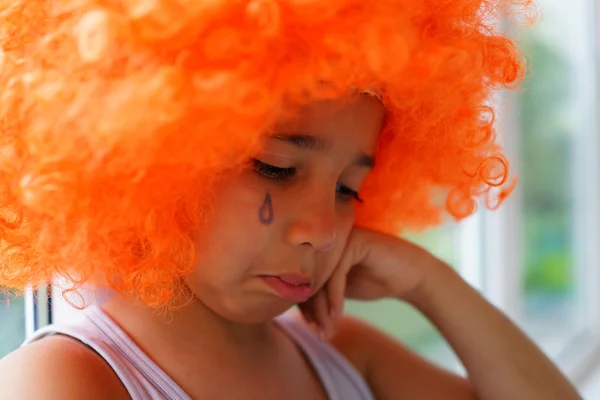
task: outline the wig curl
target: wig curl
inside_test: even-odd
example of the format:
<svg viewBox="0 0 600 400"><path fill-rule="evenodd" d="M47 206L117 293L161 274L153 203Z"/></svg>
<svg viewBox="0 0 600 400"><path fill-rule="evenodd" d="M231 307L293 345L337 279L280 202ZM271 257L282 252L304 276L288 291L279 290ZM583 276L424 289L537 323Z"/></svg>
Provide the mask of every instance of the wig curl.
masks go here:
<svg viewBox="0 0 600 400"><path fill-rule="evenodd" d="M460 220L475 212L477 199L483 196L489 207L496 207L511 191L515 181L508 179L508 163L496 141L491 94L494 89L515 87L524 75L523 60L512 40L502 35L497 25L510 14L528 9L529 0L9 0L0 2L0 286L18 289L47 283L58 274L69 278L76 287L99 275L109 287L154 307L168 305L177 293L179 280L192 271L195 260L193 234L209 220L212 188L236 165L242 165L257 149L261 138L279 118L311 102L345 96L353 87L379 92L389 114L379 141L376 169L361 189L367 200L358 210L358 224L387 233L436 225L446 213Z"/></svg>

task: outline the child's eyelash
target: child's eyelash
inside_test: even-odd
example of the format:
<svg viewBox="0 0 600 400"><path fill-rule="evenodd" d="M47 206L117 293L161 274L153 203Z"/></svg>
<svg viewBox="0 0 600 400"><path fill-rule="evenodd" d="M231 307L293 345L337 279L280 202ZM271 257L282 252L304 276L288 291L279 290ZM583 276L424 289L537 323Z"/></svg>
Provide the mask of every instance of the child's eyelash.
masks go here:
<svg viewBox="0 0 600 400"><path fill-rule="evenodd" d="M343 185L338 184L337 186L336 184L336 191L341 198L346 199L350 198L362 203L363 201L358 192L347 187Z"/></svg>
<svg viewBox="0 0 600 400"><path fill-rule="evenodd" d="M277 181L281 181L291 177L295 174L296 171L295 168L282 168L273 166L260 161L253 158L252 164L254 171L266 178L270 180Z"/></svg>
<svg viewBox="0 0 600 400"><path fill-rule="evenodd" d="M283 168L270 165L256 159L251 160L254 171L263 177L272 181L279 182L283 181L294 176L296 172L296 168ZM348 200L353 199L362 203L363 201L358 192L346 186L337 183L336 188L337 194L341 200Z"/></svg>

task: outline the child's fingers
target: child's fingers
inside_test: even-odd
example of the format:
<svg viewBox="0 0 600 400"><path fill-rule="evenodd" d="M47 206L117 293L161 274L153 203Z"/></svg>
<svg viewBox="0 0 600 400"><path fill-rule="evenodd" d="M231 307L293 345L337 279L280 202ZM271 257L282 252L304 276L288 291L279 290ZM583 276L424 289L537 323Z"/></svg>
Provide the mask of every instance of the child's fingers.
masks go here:
<svg viewBox="0 0 600 400"><path fill-rule="evenodd" d="M309 325L316 324L317 322L314 313L314 301L313 303L312 298L303 303L298 304L298 306L304 319Z"/></svg>
<svg viewBox="0 0 600 400"><path fill-rule="evenodd" d="M347 251L341 258L336 268L326 285L327 291L329 308L328 312L334 320L343 314L343 306L345 301L346 291L347 274L352 266L353 255Z"/></svg>
<svg viewBox="0 0 600 400"><path fill-rule="evenodd" d="M313 297L314 307L314 315L319 329L318 333L321 339L325 340L331 337L335 332L335 323L329 312L328 296L325 288L323 288Z"/></svg>
<svg viewBox="0 0 600 400"><path fill-rule="evenodd" d="M319 292L305 302L298 304L298 306L302 314L304 319L309 327L318 335L322 338L326 337L325 336L325 330L324 326L326 326L327 322L323 320L323 316L321 312L318 312L318 309L323 306L318 306L322 301L322 292Z"/></svg>
<svg viewBox="0 0 600 400"><path fill-rule="evenodd" d="M325 340L331 337L335 332L335 319L330 312L331 308L328 299L329 298L326 287L325 286L306 302L298 304L298 306L306 322L315 332L321 339Z"/></svg>
<svg viewBox="0 0 600 400"><path fill-rule="evenodd" d="M345 273L335 273L330 279L327 284L328 302L328 313L332 319L336 319L343 314L343 306L345 298L346 278Z"/></svg>

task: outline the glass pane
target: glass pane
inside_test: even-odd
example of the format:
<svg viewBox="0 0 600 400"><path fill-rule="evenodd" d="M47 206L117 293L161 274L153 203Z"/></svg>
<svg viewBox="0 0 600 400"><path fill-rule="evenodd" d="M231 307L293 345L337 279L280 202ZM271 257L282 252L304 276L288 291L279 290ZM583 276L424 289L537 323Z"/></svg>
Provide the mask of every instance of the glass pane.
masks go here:
<svg viewBox="0 0 600 400"><path fill-rule="evenodd" d="M535 28L526 32L521 40L529 55L528 63L532 69L518 100L520 107L518 118L521 134L521 162L522 220L524 287L522 325L551 356L556 356L582 328L577 301L581 296L577 275L579 252L576 239L577 213L582 211L576 207L573 189L577 186L583 189L582 174L578 166L586 140L590 127L585 125L589 118L588 108L591 85L586 84L587 69L592 65L595 52L592 43L591 26L586 23L591 10L591 0L538 0L542 15Z"/></svg>
<svg viewBox="0 0 600 400"><path fill-rule="evenodd" d="M23 296L17 298L14 296L6 293L0 289L0 358L14 350L25 340L25 308Z"/></svg>
<svg viewBox="0 0 600 400"><path fill-rule="evenodd" d="M451 368L455 367L457 362L453 352L436 329L419 313L410 306L395 300L383 300L375 302L367 303L351 301L346 305L347 312L369 322L393 336L412 349L435 363ZM458 257L455 244L456 226L452 225L446 225L437 229L418 234L406 234L405 238L422 246L451 265L457 266Z"/></svg>

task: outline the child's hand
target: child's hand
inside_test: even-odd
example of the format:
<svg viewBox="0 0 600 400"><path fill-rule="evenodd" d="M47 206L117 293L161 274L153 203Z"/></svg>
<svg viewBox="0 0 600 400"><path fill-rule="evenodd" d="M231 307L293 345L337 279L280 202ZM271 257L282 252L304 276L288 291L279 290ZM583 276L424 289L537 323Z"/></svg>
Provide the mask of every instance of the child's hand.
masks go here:
<svg viewBox="0 0 600 400"><path fill-rule="evenodd" d="M385 298L399 298L410 301L411 297L420 290L431 265L443 263L423 249L402 239L358 228L354 228L339 262L331 277L321 290L306 302L299 306L307 322L315 323L324 339L334 334L336 317L341 315L345 298L365 300L373 300Z"/></svg>

